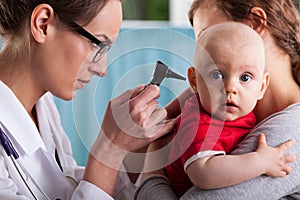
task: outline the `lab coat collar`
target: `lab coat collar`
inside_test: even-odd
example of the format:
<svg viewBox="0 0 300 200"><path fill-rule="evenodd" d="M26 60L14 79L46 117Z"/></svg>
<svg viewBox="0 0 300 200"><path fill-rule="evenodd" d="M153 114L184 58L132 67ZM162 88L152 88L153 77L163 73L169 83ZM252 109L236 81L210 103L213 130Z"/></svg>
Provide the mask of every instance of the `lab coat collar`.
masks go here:
<svg viewBox="0 0 300 200"><path fill-rule="evenodd" d="M4 126L3 130L8 136L19 154L22 155L22 153L28 154L29 156L36 151L39 147L46 149L44 144L41 138L38 130L36 126L23 106L12 91L1 81L0 82L0 120Z"/></svg>

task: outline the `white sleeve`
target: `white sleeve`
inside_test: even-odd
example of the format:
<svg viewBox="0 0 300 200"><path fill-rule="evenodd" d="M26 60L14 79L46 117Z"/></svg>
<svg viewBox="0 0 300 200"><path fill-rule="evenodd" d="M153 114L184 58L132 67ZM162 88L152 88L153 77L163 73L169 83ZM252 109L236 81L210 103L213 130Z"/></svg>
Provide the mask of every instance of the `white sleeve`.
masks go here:
<svg viewBox="0 0 300 200"><path fill-rule="evenodd" d="M105 200L113 200L113 198L102 190L96 186L86 181L80 181L80 182L75 191L73 195L72 200L80 200L84 199L93 200L100 200L98 199Z"/></svg>

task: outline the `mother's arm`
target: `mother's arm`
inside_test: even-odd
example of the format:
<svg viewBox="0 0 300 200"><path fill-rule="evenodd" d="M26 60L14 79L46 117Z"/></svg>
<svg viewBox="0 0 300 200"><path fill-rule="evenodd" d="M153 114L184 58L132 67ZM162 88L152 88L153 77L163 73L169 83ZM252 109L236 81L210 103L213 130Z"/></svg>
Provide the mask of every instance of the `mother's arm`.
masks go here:
<svg viewBox="0 0 300 200"><path fill-rule="evenodd" d="M183 200L204 199L223 200L228 199L232 200L249 199L273 199L271 200L284 198L290 195L300 195L300 164L299 159L296 162L291 164L292 169L292 173L283 178L274 178L266 176L261 176L234 186L216 190L201 190L194 187L189 190L181 199ZM256 150L257 138L258 134L262 132L266 135L268 145L273 146L277 146L293 138L296 140L296 144L287 152L296 155L300 152L300 125L299 121L300 117L300 104L291 106L283 111L275 114L269 117L261 123L252 131L232 154L242 154Z"/></svg>
<svg viewBox="0 0 300 200"><path fill-rule="evenodd" d="M288 198L286 196L292 196L297 199L300 199L300 164L299 159L296 162L291 164L293 172L284 178L273 178L266 176L261 176L234 186L215 190L201 190L194 187L189 190L180 200L226 200L224 199L237 200L244 199L251 200L264 199L271 200ZM295 139L297 143L287 152L296 155L300 152L300 125L299 121L300 117L300 104L291 106L283 111L275 114L271 116L258 125L245 139L233 153L234 154L241 154L256 150L257 138L258 134L262 132L266 135L268 145L273 146L277 146L291 139ZM135 194L135 199L152 200L176 200L177 198L174 194L166 177L153 175L144 180L138 189Z"/></svg>

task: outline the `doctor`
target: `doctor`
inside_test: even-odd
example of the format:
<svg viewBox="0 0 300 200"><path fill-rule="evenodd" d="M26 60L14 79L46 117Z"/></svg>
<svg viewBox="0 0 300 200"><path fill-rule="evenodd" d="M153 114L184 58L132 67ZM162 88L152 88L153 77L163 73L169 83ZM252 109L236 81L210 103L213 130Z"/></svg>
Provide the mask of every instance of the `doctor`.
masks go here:
<svg viewBox="0 0 300 200"><path fill-rule="evenodd" d="M0 151L0 199L111 199L122 161L128 151L138 150L166 133L173 127L173 122L165 124L159 123L166 117L166 110L157 108L157 103L156 99L159 95L159 88L155 86L150 86L145 89L141 86L126 92L109 103L99 135L89 155L85 170L77 166L73 158L69 141L61 125L59 115L53 100L52 94L67 101L75 96L75 90L81 88L90 81L93 75L105 76L106 70L107 52L118 34L122 22L121 0L69 0L63 1L57 0L0 0L0 34L6 41L0 55L0 131L6 135L19 156L16 161L8 156L1 144ZM121 113L117 119L115 113Z"/></svg>

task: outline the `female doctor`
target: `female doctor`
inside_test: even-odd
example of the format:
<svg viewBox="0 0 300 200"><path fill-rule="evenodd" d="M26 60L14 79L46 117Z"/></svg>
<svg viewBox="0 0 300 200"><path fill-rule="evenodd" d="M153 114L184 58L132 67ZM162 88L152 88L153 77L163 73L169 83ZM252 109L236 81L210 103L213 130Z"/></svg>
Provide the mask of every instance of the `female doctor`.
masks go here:
<svg viewBox="0 0 300 200"><path fill-rule="evenodd" d="M76 90L81 88L90 81L93 75L105 76L106 68L107 52L118 34L122 22L121 0L116 0L10 0L0 0L0 35L5 38L5 44L0 54L0 134L2 144L0 148L0 199L112 199L119 168L127 152L138 150L169 131L175 123L171 122L164 124L160 122L166 117L166 110L158 109L156 99L159 95L159 88L155 86L150 86L145 89L141 86L126 92L109 103L100 132L93 146L88 158L85 169L78 167L73 159L69 141L61 126L59 115L53 101L52 94L67 101L73 98ZM123 113L117 119L113 113Z"/></svg>

